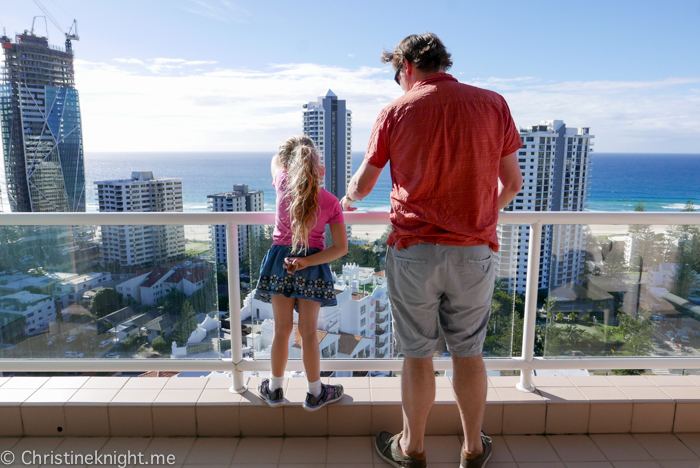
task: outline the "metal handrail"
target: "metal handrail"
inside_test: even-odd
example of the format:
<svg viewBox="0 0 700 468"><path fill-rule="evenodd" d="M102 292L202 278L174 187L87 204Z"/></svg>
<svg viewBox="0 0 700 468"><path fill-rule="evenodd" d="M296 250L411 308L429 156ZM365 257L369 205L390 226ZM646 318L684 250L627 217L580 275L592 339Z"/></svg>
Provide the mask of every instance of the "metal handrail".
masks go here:
<svg viewBox="0 0 700 468"><path fill-rule="evenodd" d="M671 213L655 212L500 212L498 224L530 225L530 239L527 274L522 356L510 358L488 358L484 360L488 370L521 370L519 389L533 392L532 371L536 369L595 369L678 368L691 369L700 368L700 357L671 357L538 358L534 356L537 283L538 279L542 225L551 224L625 225L629 224L700 225L700 212ZM149 213L0 213L0 226L39 225L226 225L227 256L228 268L237 274L229 274L230 304L240 304L240 293L237 282L239 265L237 236L238 225L274 225L275 213L246 212L232 213ZM131 360L96 359L92 360L40 359L0 359L0 369L7 371L42 372L135 371L160 370L169 371L233 370L233 391L244 392L243 371L269 370L268 362L243 359L240 308L231 307L232 358L228 360ZM356 359L348 360L328 359L321 362L321 370L400 370L402 363L401 359ZM389 224L389 212L360 213L345 213L346 224ZM451 370L451 360L435 360L434 365L437 370ZM288 370L303 370L302 361L289 361Z"/></svg>

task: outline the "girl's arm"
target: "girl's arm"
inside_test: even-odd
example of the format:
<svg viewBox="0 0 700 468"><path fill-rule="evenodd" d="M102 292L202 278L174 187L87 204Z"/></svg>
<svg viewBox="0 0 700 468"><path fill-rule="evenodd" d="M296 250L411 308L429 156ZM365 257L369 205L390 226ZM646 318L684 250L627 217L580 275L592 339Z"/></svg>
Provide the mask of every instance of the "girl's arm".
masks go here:
<svg viewBox="0 0 700 468"><path fill-rule="evenodd" d="M344 223L329 224L333 244L324 250L315 254L305 257L291 257L285 258L285 263L284 267L291 273L302 270L307 267L331 262L345 255L348 250L347 231Z"/></svg>
<svg viewBox="0 0 700 468"><path fill-rule="evenodd" d="M283 169L283 167L280 162L277 154L272 158L271 165L271 171L273 179L273 181L276 175L276 174L279 170Z"/></svg>

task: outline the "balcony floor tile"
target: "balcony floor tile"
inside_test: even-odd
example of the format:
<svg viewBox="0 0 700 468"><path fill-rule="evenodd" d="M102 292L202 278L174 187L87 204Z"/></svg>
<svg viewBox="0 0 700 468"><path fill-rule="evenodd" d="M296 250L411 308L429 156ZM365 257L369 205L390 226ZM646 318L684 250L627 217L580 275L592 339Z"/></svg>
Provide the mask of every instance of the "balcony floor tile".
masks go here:
<svg viewBox="0 0 700 468"><path fill-rule="evenodd" d="M16 456L26 450L33 450L40 454L72 452L76 454L90 454L96 451L103 454L142 453L150 459L150 454L174 455L176 462L170 468L188 468L199 466L210 468L285 468L289 467L382 468L389 466L376 454L373 437L330 437L163 438L138 438L54 437L0 438L0 451L11 450ZM492 468L639 468L653 467L674 468L698 468L700 457L688 447L700 446L700 433L687 434L621 434L537 436L493 436L493 455L488 466ZM445 468L457 466L462 438L455 436L426 436L425 446L428 463L432 468Z"/></svg>

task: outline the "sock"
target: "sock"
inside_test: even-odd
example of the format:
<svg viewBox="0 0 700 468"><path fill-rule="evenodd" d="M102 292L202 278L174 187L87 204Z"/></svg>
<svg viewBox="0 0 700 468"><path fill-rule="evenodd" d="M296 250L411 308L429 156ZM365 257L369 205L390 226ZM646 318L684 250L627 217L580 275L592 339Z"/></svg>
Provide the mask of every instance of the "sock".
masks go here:
<svg viewBox="0 0 700 468"><path fill-rule="evenodd" d="M269 385L270 391L272 392L282 387L284 380L284 376L280 377L277 377L271 374L271 377Z"/></svg>
<svg viewBox="0 0 700 468"><path fill-rule="evenodd" d="M321 395L322 391L322 384L320 379L315 382L308 382L308 392L312 394L317 398Z"/></svg>

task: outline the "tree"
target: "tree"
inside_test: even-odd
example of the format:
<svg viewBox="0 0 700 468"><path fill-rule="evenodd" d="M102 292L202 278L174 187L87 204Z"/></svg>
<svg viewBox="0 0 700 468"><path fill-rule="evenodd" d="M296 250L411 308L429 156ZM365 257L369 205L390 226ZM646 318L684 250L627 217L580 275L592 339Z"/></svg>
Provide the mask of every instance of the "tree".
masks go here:
<svg viewBox="0 0 700 468"><path fill-rule="evenodd" d="M198 324L193 306L188 300L185 300L182 306L180 317L180 319L177 325L174 337L175 340L180 347L185 346L192 332L196 330Z"/></svg>
<svg viewBox="0 0 700 468"><path fill-rule="evenodd" d="M523 330L524 304L524 295L506 291L508 290L502 283L497 282L494 289L491 314L487 330L487 334L484 345L485 350L495 356L511 356L521 354Z"/></svg>
<svg viewBox="0 0 700 468"><path fill-rule="evenodd" d="M123 298L114 288L105 288L98 291L93 298L90 305L90 310L95 318L98 319L118 310L122 307Z"/></svg>
<svg viewBox="0 0 700 468"><path fill-rule="evenodd" d="M213 278L210 278L203 287L194 292L189 298L189 300L197 313L209 313L215 310L215 300L217 296L217 285L214 283Z"/></svg>
<svg viewBox="0 0 700 468"><path fill-rule="evenodd" d="M218 270L216 276L217 274L217 284L220 285L227 285L228 283L228 271L226 270Z"/></svg>
<svg viewBox="0 0 700 468"><path fill-rule="evenodd" d="M370 267L378 270L380 266L380 257L379 253L374 251L374 243L361 244L353 243L348 243L348 253L344 256L331 262L330 265L333 272L342 273L342 265L353 263L363 267Z"/></svg>
<svg viewBox="0 0 700 468"><path fill-rule="evenodd" d="M152 345L153 350L162 353L170 351L166 342L164 338L160 336L153 340Z"/></svg>
<svg viewBox="0 0 700 468"><path fill-rule="evenodd" d="M653 349L652 341L653 327L650 317L632 317L623 313L618 316L619 323L618 330L619 338L624 342L622 349L626 351L629 355L638 356L647 356Z"/></svg>
<svg viewBox="0 0 700 468"><path fill-rule="evenodd" d="M163 298L160 306L165 313L170 313L178 315L182 310L183 305L187 298L186 294L180 291L175 288L171 288L166 294Z"/></svg>
<svg viewBox="0 0 700 468"><path fill-rule="evenodd" d="M573 322L577 321L578 317L578 314L574 312L571 312L568 316L569 320L572 322Z"/></svg>
<svg viewBox="0 0 700 468"><path fill-rule="evenodd" d="M262 228L257 230L257 234L249 236L249 261L251 288L254 288L257 284L258 279L260 275L260 267L263 259L267 252L271 247L274 240L273 235L273 226L265 226Z"/></svg>

